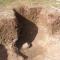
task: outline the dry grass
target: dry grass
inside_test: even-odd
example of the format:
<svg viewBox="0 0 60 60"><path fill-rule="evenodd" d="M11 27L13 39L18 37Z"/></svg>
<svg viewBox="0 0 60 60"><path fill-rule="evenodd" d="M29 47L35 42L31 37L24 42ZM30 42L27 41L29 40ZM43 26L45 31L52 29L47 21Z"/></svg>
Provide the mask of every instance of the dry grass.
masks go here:
<svg viewBox="0 0 60 60"><path fill-rule="evenodd" d="M54 0L18 0L18 1L14 0L0 0L0 5L7 5L11 3L11 2L15 2L15 1L19 3L19 1L21 2L26 2L30 4L38 3L44 5L48 6L49 7L56 7L60 8L60 1Z"/></svg>

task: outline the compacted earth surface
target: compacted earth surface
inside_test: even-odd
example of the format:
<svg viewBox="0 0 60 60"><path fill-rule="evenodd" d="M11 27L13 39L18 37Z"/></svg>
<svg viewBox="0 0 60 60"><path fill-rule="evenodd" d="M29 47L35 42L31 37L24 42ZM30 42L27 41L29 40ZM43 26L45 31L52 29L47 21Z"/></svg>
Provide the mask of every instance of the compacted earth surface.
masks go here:
<svg viewBox="0 0 60 60"><path fill-rule="evenodd" d="M60 9L52 6L52 7L47 6L40 3L36 3L37 1L35 3L31 3L31 1L29 0L30 3L27 2L29 1L27 1L21 0L23 1L19 1L17 4L17 1L13 3L10 3L12 4L5 7L4 6L2 7L1 5L0 10L0 60L60 60Z"/></svg>

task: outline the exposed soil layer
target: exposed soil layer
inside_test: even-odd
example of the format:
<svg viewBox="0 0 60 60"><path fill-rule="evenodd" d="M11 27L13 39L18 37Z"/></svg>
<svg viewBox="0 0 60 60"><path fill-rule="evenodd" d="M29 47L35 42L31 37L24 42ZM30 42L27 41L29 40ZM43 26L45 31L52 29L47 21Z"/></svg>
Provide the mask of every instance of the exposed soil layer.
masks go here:
<svg viewBox="0 0 60 60"><path fill-rule="evenodd" d="M15 8L11 10L7 10L3 11L0 12L0 57L1 55L0 60L59 60L60 60L60 41L59 43L60 39L59 41L60 35L60 27L59 29L60 25L60 11L52 8L48 9L46 7L40 6L36 7L38 6L20 6L19 8ZM4 56L4 59L3 58Z"/></svg>

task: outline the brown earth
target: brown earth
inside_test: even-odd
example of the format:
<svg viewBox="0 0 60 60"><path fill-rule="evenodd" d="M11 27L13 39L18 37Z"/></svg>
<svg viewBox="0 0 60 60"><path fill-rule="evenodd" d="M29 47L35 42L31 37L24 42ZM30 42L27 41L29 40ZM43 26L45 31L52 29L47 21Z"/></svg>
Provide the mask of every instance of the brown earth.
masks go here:
<svg viewBox="0 0 60 60"><path fill-rule="evenodd" d="M60 60L60 39L59 41L60 35L60 27L59 29L60 25L60 11L57 9L49 8L48 10L46 7L40 6L30 6L26 5L28 6L21 6L17 8L16 6L14 9L13 9L2 11L0 13L0 45L1 43L0 49L1 47L0 52L0 59L3 60L24 60L25 57L27 57L29 58L25 60ZM28 42L28 47L27 45ZM4 50L1 50L2 49Z"/></svg>

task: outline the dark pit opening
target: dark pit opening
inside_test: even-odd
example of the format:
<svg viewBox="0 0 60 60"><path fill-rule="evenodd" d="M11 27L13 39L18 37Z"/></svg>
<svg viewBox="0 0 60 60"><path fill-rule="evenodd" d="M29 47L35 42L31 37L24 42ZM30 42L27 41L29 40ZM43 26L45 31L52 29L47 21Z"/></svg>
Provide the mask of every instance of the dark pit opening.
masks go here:
<svg viewBox="0 0 60 60"><path fill-rule="evenodd" d="M35 24L21 15L14 9L13 10L14 12L16 17L17 29L18 40L15 42L15 46L19 49L17 50L20 50L23 44L27 42L29 45L30 48L32 45L32 43L36 36L38 32L38 27L35 25L37 24ZM18 53L25 58L26 57L28 56L26 56L20 52Z"/></svg>
<svg viewBox="0 0 60 60"><path fill-rule="evenodd" d="M7 59L8 57L7 50L4 45L0 44L0 60L9 60Z"/></svg>

